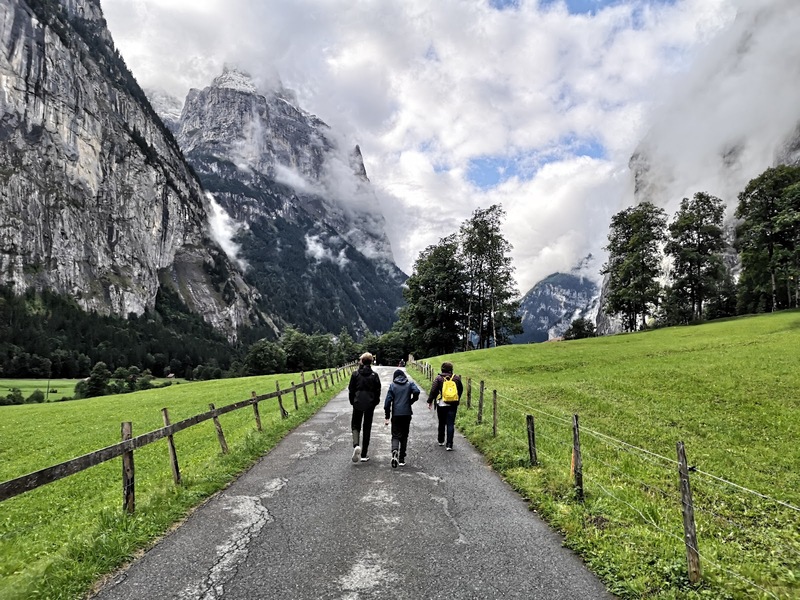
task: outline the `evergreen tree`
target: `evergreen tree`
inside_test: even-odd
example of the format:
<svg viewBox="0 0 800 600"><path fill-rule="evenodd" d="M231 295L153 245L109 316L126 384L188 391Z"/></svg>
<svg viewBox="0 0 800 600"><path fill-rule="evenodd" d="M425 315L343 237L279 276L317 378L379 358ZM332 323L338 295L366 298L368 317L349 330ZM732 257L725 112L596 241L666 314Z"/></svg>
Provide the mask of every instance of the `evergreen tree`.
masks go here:
<svg viewBox="0 0 800 600"><path fill-rule="evenodd" d="M461 226L460 235L462 261L466 267L467 285L467 315L464 324L464 348L468 350L470 338L474 332L477 338L476 348L484 348L509 343L511 336L522 332L521 319L517 313L519 306L519 294L514 283L510 254L512 247L502 234L501 227L506 214L500 205L493 205L486 209L477 209L471 218Z"/></svg>
<svg viewBox="0 0 800 600"><path fill-rule="evenodd" d="M688 320L701 320L703 316L703 302L713 294L723 276L722 251L724 247L722 225L724 214L724 206L721 200L704 192L697 192L691 200L684 198L673 221L669 226L670 239L665 247L665 253L673 258L673 287L682 290L688 304Z"/></svg>
<svg viewBox="0 0 800 600"><path fill-rule="evenodd" d="M610 292L606 298L604 309L608 314L622 314L626 331L634 331L640 317L642 328L646 327L646 319L658 303L660 288L657 278L662 275L660 245L665 240L666 216L664 210L647 201L613 215L608 237L609 243L605 248L610 255L600 273L608 275Z"/></svg>
<svg viewBox="0 0 800 600"><path fill-rule="evenodd" d="M565 332L563 338L567 340L581 339L591 337L595 337L596 333L594 324L589 319L583 318L579 318L572 321L570 327Z"/></svg>
<svg viewBox="0 0 800 600"><path fill-rule="evenodd" d="M742 312L773 311L791 305L791 293L797 290L796 266L798 259L796 248L798 239L797 226L800 220L796 214L800 207L800 194L795 186L800 182L800 167L780 166L763 171L761 175L751 180L738 197L739 202L735 215L741 220L736 233L736 246L739 251L742 267L739 285L739 307ZM786 290L786 295L779 295L779 288Z"/></svg>
<svg viewBox="0 0 800 600"><path fill-rule="evenodd" d="M408 280L404 295L407 304L403 311L403 315L413 330L412 339L414 346L422 356L429 356L450 353L461 347L466 311L466 277L460 260L458 238L454 235L441 239L438 244L427 247L415 261L414 272Z"/></svg>

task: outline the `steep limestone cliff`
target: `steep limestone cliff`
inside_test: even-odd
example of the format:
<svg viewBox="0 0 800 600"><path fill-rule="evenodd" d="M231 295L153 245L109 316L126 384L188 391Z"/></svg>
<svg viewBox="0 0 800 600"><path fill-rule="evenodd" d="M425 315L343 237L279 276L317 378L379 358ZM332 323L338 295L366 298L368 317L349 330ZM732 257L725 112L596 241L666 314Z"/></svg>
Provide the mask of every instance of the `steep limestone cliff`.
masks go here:
<svg viewBox="0 0 800 600"><path fill-rule="evenodd" d="M172 136L156 115L114 47L97 0L34 1L0 0L0 279L20 294L28 288L48 289L74 297L85 310L126 316L153 307L159 285L172 285L185 303L217 328L234 338L237 328L251 322L255 293L232 268L226 254L209 238L205 195Z"/></svg>

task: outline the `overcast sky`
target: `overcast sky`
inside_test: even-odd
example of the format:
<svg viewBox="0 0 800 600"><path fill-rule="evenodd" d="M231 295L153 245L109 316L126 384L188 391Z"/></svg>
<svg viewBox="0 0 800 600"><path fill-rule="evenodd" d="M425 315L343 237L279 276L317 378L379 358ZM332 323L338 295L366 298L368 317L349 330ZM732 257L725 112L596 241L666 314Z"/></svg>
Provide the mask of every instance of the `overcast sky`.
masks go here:
<svg viewBox="0 0 800 600"><path fill-rule="evenodd" d="M520 293L554 271L568 271L590 252L599 257L588 275L597 276L611 216L634 203L632 175L627 164L636 147L645 148L655 164L661 203L672 217L682 197L701 190L720 196L734 209L738 187L772 163L776 150L800 119L800 2L794 0L227 0L101 0L116 45L142 87L163 89L182 99L191 87L203 88L230 63L265 82L278 73L285 86L296 91L301 107L325 120L346 142L361 145L367 172L378 194L398 266L409 274L420 251L456 230L476 210L500 202L508 214L504 231L512 246ZM720 157L734 148L739 149L734 175Z"/></svg>

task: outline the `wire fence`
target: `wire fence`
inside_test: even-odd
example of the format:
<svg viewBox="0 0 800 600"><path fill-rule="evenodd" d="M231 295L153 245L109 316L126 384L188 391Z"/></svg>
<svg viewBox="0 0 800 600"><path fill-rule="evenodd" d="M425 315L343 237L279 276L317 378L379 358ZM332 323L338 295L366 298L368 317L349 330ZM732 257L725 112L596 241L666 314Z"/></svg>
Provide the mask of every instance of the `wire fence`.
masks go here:
<svg viewBox="0 0 800 600"><path fill-rule="evenodd" d="M561 503L567 497L602 534L611 535L621 532L628 536L631 553L661 568L674 570L675 564L682 564L681 573L666 575L675 585L720 590L730 598L800 599L800 506L687 464L685 486L690 495L684 496L679 449L676 459L580 424L579 429L577 415L558 414L512 394L492 391L470 399L473 408L478 404L478 430L484 437L492 426L493 449L502 448L505 463L521 464L539 471L548 480L547 493L556 495ZM533 436L525 429L528 416L535 425ZM692 556L697 560L697 579L692 579ZM432 378L432 368L423 363L422 372ZM686 516L691 515L692 536L688 534ZM527 456L537 456L537 465L530 465ZM467 380L468 394L474 393L471 380ZM480 381L481 390L491 389L487 382ZM580 494L571 494L579 482ZM576 451L580 472L576 473ZM535 450L528 447L535 438ZM574 437L579 431L579 446Z"/></svg>

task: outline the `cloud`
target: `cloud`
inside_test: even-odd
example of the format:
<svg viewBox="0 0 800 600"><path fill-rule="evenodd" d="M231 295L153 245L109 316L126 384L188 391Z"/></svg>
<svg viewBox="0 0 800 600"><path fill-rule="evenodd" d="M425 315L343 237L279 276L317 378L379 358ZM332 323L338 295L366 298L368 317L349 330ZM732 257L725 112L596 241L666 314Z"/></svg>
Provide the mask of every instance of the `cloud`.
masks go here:
<svg viewBox="0 0 800 600"><path fill-rule="evenodd" d="M239 266L243 272L248 268L247 262L239 256L241 248L233 239L235 235L244 225L236 222L232 219L211 193L207 192L206 196L209 202L210 210L208 214L210 229L212 237L220 246L232 262Z"/></svg>
<svg viewBox="0 0 800 600"><path fill-rule="evenodd" d="M552 271L569 269L590 252L601 253L611 215L635 202L628 160L644 138L656 164L663 165L670 195L714 187L712 179L740 184L715 166L719 152L746 139L740 179L767 164L777 137L792 120L797 100L797 46L792 36L800 24L796 0L653 0L577 1L345 0L196 0L165 3L159 0L103 0L103 7L114 39L139 82L146 88L161 87L182 98L190 87L205 87L229 62L266 81L278 71L287 87L296 91L300 105L329 123L343 150L360 144L373 191L342 188L334 166L326 185L358 206L379 205L398 265L409 274L420 250L457 230L476 208L500 202L508 213L506 225L521 293ZM742 42L746 22L754 30L740 59L732 60ZM759 8L772 8L771 17L747 19Z"/></svg>
<svg viewBox="0 0 800 600"><path fill-rule="evenodd" d="M316 261L321 262L326 260L336 265L342 270L349 262L346 256L346 247L344 247L335 255L330 248L326 247L319 235L305 235L306 250L305 254ZM339 241L336 237L328 241Z"/></svg>

